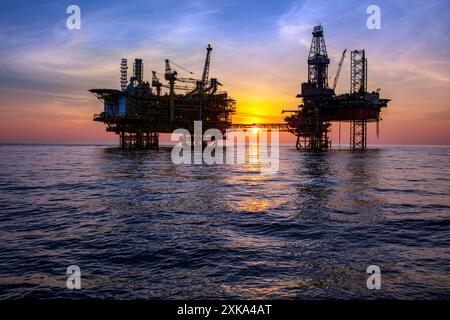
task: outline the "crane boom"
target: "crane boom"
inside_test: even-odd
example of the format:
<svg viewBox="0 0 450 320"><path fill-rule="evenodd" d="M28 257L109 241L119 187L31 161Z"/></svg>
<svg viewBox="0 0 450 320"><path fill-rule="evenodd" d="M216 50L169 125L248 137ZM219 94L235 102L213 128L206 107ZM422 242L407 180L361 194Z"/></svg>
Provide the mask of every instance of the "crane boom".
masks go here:
<svg viewBox="0 0 450 320"><path fill-rule="evenodd" d="M207 49L206 47L207 51L205 62L203 71L202 76L202 88L204 88L205 87L207 82L208 82L209 74L210 63L210 59L212 48L210 44L208 44Z"/></svg>
<svg viewBox="0 0 450 320"><path fill-rule="evenodd" d="M345 58L345 56L347 49L345 49L342 54L338 67L334 81L333 86L333 91L336 88L340 73L342 68L343 62Z"/></svg>

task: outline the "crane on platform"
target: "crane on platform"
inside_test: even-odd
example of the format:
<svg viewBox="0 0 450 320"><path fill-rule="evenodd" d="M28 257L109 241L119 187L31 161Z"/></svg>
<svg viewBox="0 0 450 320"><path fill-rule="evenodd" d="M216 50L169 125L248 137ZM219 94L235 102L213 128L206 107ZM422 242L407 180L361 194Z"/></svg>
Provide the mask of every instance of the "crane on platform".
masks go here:
<svg viewBox="0 0 450 320"><path fill-rule="evenodd" d="M336 88L339 77L342 67L345 57L345 56L347 49L345 49L342 54L338 67L334 80L333 87L333 91Z"/></svg>
<svg viewBox="0 0 450 320"><path fill-rule="evenodd" d="M206 47L207 52L204 66L202 76L202 80L201 78L202 84L201 82L202 88L206 88L205 87L209 77L210 59L212 49L211 44L208 44L207 49Z"/></svg>
<svg viewBox="0 0 450 320"><path fill-rule="evenodd" d="M210 43L207 47L207 52L205 60L201 83L201 92L204 93L211 93L213 94L217 91L218 87L223 85L215 78L213 78L209 79L210 60L212 48ZM209 84L208 88L206 86Z"/></svg>
<svg viewBox="0 0 450 320"><path fill-rule="evenodd" d="M157 92L157 95L161 95L161 88L166 88L170 89L170 85L164 84L160 81L157 75L157 74L161 74L160 73L154 70L152 72L152 84L151 82L152 87L155 87ZM183 86L174 84L174 89L178 90L182 90L187 91L192 90L192 87L191 87L187 85ZM179 78L176 78L177 81ZM184 79L185 78L180 78L182 79Z"/></svg>
<svg viewBox="0 0 450 320"><path fill-rule="evenodd" d="M161 88L163 85L158 78L156 74L156 71L153 70L152 73L152 86L156 88L157 92L157 95L160 96L161 94Z"/></svg>
<svg viewBox="0 0 450 320"><path fill-rule="evenodd" d="M165 79L169 81L178 81L188 83L196 83L197 79L191 78L189 78L179 77L177 71L172 69L170 65L170 62L174 63L168 59L165 59Z"/></svg>
<svg viewBox="0 0 450 320"><path fill-rule="evenodd" d="M209 72L210 66L211 54L212 48L210 43L206 49L207 51L203 70L201 79L179 77L177 71L171 68L170 63L172 63L178 67L184 70L190 74L195 74L185 68L178 65L174 62L167 59L165 61L165 73L164 75L166 80L169 81L169 88L184 90L191 90L190 95L196 94L213 93L217 91L218 87L223 85L215 78L209 79ZM183 82L190 84L195 84L195 89L188 86L183 87L175 85L175 81ZM154 86L158 88L157 85L157 81L154 81L155 85ZM156 77L156 73L154 76ZM164 85L161 86L165 87Z"/></svg>
<svg viewBox="0 0 450 320"><path fill-rule="evenodd" d="M174 120L175 96L175 89L186 90L190 90L189 95L199 94L202 95L208 93L214 94L222 84L214 78L209 79L209 74L211 54L212 49L211 44L208 43L206 56L202 75L202 79L187 78L179 77L177 71L171 68L170 61L169 59L165 59L165 70L164 77L169 82L170 110L170 118L172 122ZM152 86L157 87L157 93L160 94L160 88L165 86L160 83L155 71L152 75ZM177 81L191 84L195 84L195 88L192 88L186 85L185 87L176 86L175 83ZM178 65L176 65L190 74L194 74L194 73Z"/></svg>

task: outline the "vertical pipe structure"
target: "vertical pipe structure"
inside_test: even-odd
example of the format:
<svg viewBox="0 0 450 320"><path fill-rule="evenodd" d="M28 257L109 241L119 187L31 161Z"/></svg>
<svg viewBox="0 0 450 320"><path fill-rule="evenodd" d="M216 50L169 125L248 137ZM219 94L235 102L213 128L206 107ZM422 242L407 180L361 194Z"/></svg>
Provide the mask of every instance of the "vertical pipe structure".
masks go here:
<svg viewBox="0 0 450 320"><path fill-rule="evenodd" d="M127 60L126 58L122 58L121 60L120 69L120 85L121 91L125 91L127 86L127 71L128 67L127 64Z"/></svg>
<svg viewBox="0 0 450 320"><path fill-rule="evenodd" d="M175 98L174 83L175 83L174 79L170 79L172 80L169 80L169 91L170 109L170 121L174 121L175 117Z"/></svg>
<svg viewBox="0 0 450 320"><path fill-rule="evenodd" d="M135 61L133 65L133 73L135 80L139 83L141 83L143 79L143 66L142 59L135 59Z"/></svg>
<svg viewBox="0 0 450 320"><path fill-rule="evenodd" d="M120 134L120 145L122 149L125 149L126 145L125 138L125 133L126 132L122 131L118 134Z"/></svg>
<svg viewBox="0 0 450 320"><path fill-rule="evenodd" d="M365 55L365 50L363 50L364 68L364 92L367 92L368 84L368 76L367 78L368 72L367 73L368 68L368 63L367 59Z"/></svg>
<svg viewBox="0 0 450 320"><path fill-rule="evenodd" d="M174 121L175 119L175 90L174 92L175 81L177 77L177 73L176 71L171 69L170 64L168 59L166 59L165 62L165 79L170 82L169 83L169 101L170 107L170 121Z"/></svg>
<svg viewBox="0 0 450 320"><path fill-rule="evenodd" d="M341 147L341 121L339 121L339 150Z"/></svg>
<svg viewBox="0 0 450 320"><path fill-rule="evenodd" d="M378 119L376 121L376 137L379 138L380 129L379 124L380 119L378 116Z"/></svg>

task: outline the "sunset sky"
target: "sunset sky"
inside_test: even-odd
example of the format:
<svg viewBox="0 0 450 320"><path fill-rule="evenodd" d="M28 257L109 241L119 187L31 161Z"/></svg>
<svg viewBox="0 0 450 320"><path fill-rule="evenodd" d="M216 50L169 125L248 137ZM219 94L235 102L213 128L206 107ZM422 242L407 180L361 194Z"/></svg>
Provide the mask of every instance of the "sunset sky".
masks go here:
<svg viewBox="0 0 450 320"><path fill-rule="evenodd" d="M200 0L196 1L17 1L2 0L0 6L0 110L0 141L118 141L114 134L105 132L104 125L92 121L92 114L102 112L103 105L87 90L93 88L119 88L119 64L121 58L142 58L144 62L144 77L150 81L152 68L164 72L164 59L168 58L196 73L201 74L207 42L214 47L210 75L219 79L231 96L237 100L237 113L233 122L282 122L281 109L293 109L300 102L296 97L301 83L307 79L306 64L313 26L321 23L324 27L326 44L331 61L329 72L332 83L342 51L365 48L368 56L369 90L382 88L381 95L393 100L382 113L381 136L376 141L374 125L370 126L369 143L392 144L450 144L450 0L370 1L279 1ZM369 30L366 26L366 9L371 3L381 7L381 30ZM71 3L81 7L81 30L66 29L67 8ZM337 89L340 94L349 90L349 55L347 55ZM343 126L343 143L348 143L348 137ZM337 131L333 129L333 143L337 140Z"/></svg>

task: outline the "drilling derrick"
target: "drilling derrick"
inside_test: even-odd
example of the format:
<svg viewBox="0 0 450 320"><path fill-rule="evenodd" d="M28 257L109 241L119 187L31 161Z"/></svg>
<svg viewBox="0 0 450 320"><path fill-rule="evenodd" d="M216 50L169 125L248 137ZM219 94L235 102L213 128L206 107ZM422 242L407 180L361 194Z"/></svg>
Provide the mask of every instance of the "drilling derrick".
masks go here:
<svg viewBox="0 0 450 320"><path fill-rule="evenodd" d="M325 98L333 96L333 89L328 88L328 66L330 62L327 52L324 38L322 26L315 26L313 32L313 36L307 62L308 64L308 82L302 83L301 88L301 93L297 97L303 98L303 105L301 105L298 112L290 117L290 121L295 125L294 133L297 137L296 147L299 148L319 150L329 147L330 142L328 137L330 124L322 115L321 109L325 107Z"/></svg>
<svg viewBox="0 0 450 320"><path fill-rule="evenodd" d="M322 26L316 26L313 31L313 37L308 58L308 83L318 88L328 88L328 66L330 62L327 53L325 42L323 35L323 30Z"/></svg>
<svg viewBox="0 0 450 320"><path fill-rule="evenodd" d="M320 150L331 147L331 141L329 135L332 122L350 122L350 147L354 150L367 148L367 123L373 121L379 123L381 109L388 106L389 99L381 99L379 92L367 92L367 61L365 50L355 50L351 52L350 93L335 95L335 90L344 59L346 50L342 54L332 88L328 88L328 68L330 61L327 54L322 26L315 26L312 33L313 37L308 57L308 81L301 84L301 92L297 97L302 98L303 102L297 110L282 111L290 114L284 118L288 127L288 131L296 135L297 139L296 147L299 149Z"/></svg>

